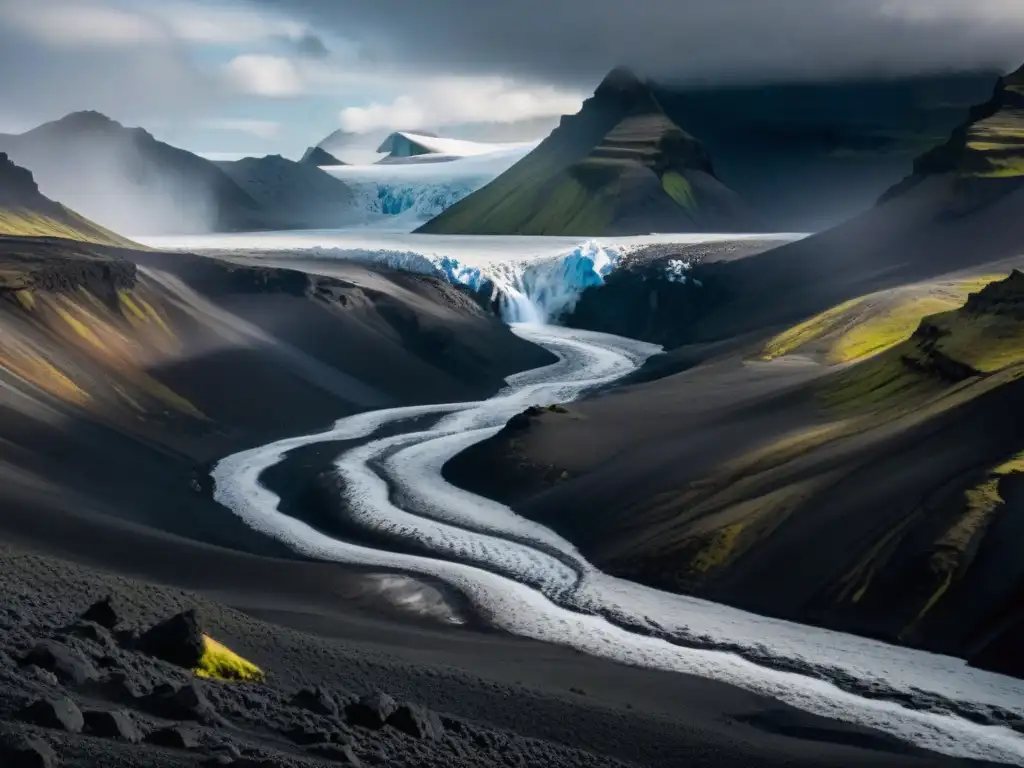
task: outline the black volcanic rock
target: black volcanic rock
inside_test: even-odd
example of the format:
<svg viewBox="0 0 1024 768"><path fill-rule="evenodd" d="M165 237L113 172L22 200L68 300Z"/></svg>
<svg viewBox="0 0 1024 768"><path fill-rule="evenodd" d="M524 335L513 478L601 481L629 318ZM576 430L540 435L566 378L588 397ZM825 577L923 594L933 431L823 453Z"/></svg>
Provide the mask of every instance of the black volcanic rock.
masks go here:
<svg viewBox="0 0 1024 768"><path fill-rule="evenodd" d="M152 656L187 669L192 669L197 667L205 651L203 634L200 628L198 617L194 609L174 616L156 625L142 634L137 643L137 649Z"/></svg>
<svg viewBox="0 0 1024 768"><path fill-rule="evenodd" d="M145 704L154 714L171 719L180 720L191 720L199 722L216 724L220 722L220 718L213 706L194 681L182 686L167 684L160 685L144 699Z"/></svg>
<svg viewBox="0 0 1024 768"><path fill-rule="evenodd" d="M327 716L337 715L338 706L333 696L324 688L319 687L302 689L293 696L290 702L292 706L299 707L315 713Z"/></svg>
<svg viewBox="0 0 1024 768"><path fill-rule="evenodd" d="M402 704L387 718L387 724L411 736L421 739L439 740L444 737L445 729L439 716L425 707L412 704Z"/></svg>
<svg viewBox="0 0 1024 768"><path fill-rule="evenodd" d="M55 768L58 764L57 756L51 747L42 739L16 735L9 733L1 733L0 738L0 764L6 768Z"/></svg>
<svg viewBox="0 0 1024 768"><path fill-rule="evenodd" d="M82 615L81 619L87 622L91 622L110 630L115 630L119 622L119 618L112 604L112 600L109 596L91 605Z"/></svg>
<svg viewBox="0 0 1024 768"><path fill-rule="evenodd" d="M198 748L200 743L200 735L198 730L190 726L172 726L156 730L149 734L145 740L149 743L165 747L185 750Z"/></svg>
<svg viewBox="0 0 1024 768"><path fill-rule="evenodd" d="M142 735L129 712L125 710L117 710L115 711L87 711L84 715L85 728L88 733L103 738L118 740L130 743L139 743L142 739Z"/></svg>
<svg viewBox="0 0 1024 768"><path fill-rule="evenodd" d="M19 713L19 719L42 727L60 730L70 733L78 733L82 731L85 722L82 712L74 702L65 697L50 699L40 699L33 702Z"/></svg>
<svg viewBox="0 0 1024 768"><path fill-rule="evenodd" d="M55 642L47 641L37 645L22 657L21 665L33 665L53 673L61 682L79 685L99 678L99 673L93 665L79 653Z"/></svg>
<svg viewBox="0 0 1024 768"><path fill-rule="evenodd" d="M398 708L397 702L387 694L379 692L375 692L364 696L357 701L346 706L345 711L349 723L356 726L376 730L380 729L387 723L388 719Z"/></svg>

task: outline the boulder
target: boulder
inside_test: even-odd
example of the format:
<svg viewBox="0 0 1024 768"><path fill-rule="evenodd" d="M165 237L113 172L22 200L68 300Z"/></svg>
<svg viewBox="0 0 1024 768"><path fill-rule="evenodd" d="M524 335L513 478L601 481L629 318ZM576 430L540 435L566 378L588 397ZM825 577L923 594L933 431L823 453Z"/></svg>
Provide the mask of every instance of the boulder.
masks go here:
<svg viewBox="0 0 1024 768"><path fill-rule="evenodd" d="M63 630L62 634L74 637L94 643L108 649L114 649L116 646L116 642L110 631L97 623L89 622L83 620Z"/></svg>
<svg viewBox="0 0 1024 768"><path fill-rule="evenodd" d="M82 684L86 682L98 679L99 674L95 667L79 653L55 642L47 641L37 645L24 655L20 661L22 665L34 665L52 673L62 682L66 684Z"/></svg>
<svg viewBox="0 0 1024 768"><path fill-rule="evenodd" d="M6 768L55 768L58 764L57 758L52 748L44 740L12 734L2 734L0 738L0 764Z"/></svg>
<svg viewBox="0 0 1024 768"><path fill-rule="evenodd" d="M198 730L189 726L172 726L156 730L146 737L147 742L155 745L169 748L186 750L199 748L200 742L200 735Z"/></svg>
<svg viewBox="0 0 1024 768"><path fill-rule="evenodd" d="M377 730L383 727L389 718L398 708L396 701L389 695L379 692L375 692L366 695L357 701L346 706L345 713L350 724L361 727Z"/></svg>
<svg viewBox="0 0 1024 768"><path fill-rule="evenodd" d="M112 598L108 596L90 606L81 616L81 620L85 622L90 622L103 627L108 630L114 630L117 626L119 622L119 618L112 604Z"/></svg>
<svg viewBox="0 0 1024 768"><path fill-rule="evenodd" d="M133 743L139 743L142 739L142 734L127 710L108 711L98 710L84 712L85 727L87 732L98 737Z"/></svg>
<svg viewBox="0 0 1024 768"><path fill-rule="evenodd" d="M144 699L146 705L154 714L173 720L192 720L215 725L221 721L213 706L197 684L193 682L180 687L167 683L160 685Z"/></svg>
<svg viewBox="0 0 1024 768"><path fill-rule="evenodd" d="M412 704L402 704L387 719L387 724L411 736L420 739L440 740L445 735L445 729L439 716L435 713L424 707Z"/></svg>
<svg viewBox="0 0 1024 768"><path fill-rule="evenodd" d="M338 705L332 695L323 687L318 687L302 689L293 696L290 702L292 706L302 708L314 713L327 716L335 716L338 712Z"/></svg>
<svg viewBox="0 0 1024 768"><path fill-rule="evenodd" d="M328 742L308 746L306 750L309 754L329 760L343 765L360 766L361 762L349 746L340 745Z"/></svg>
<svg viewBox="0 0 1024 768"><path fill-rule="evenodd" d="M135 645L138 650L154 657L187 669L197 668L205 652L205 643L196 612L191 610L176 615L152 627L141 635Z"/></svg>
<svg viewBox="0 0 1024 768"><path fill-rule="evenodd" d="M80 733L84 725L84 718L81 711L75 703L66 697L58 697L50 699L39 699L31 703L19 713L19 717L22 721L43 727L64 731L70 733Z"/></svg>

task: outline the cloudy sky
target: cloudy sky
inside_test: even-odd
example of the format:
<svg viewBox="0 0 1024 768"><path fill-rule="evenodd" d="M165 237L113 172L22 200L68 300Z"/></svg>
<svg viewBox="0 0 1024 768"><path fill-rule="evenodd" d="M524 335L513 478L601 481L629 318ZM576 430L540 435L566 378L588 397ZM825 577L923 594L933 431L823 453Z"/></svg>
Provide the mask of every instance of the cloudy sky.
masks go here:
<svg viewBox="0 0 1024 768"><path fill-rule="evenodd" d="M900 73L970 67L1012 67L1024 61L1024 2L1017 0L568 0L73 0L0 0L0 132L20 131L78 109L97 109L129 125L143 125L163 140L209 155L281 153L292 158L336 128L374 136L390 129L431 129L451 135L514 141L546 132L558 115L575 111L607 69L621 62L657 78L719 82L768 78L828 78L866 72Z"/></svg>

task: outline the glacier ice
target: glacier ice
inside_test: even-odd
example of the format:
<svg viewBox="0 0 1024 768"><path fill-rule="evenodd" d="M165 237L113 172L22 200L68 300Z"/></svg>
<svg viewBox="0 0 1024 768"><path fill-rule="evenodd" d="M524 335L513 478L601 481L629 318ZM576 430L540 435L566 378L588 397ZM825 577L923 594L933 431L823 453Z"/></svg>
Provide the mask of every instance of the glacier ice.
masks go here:
<svg viewBox="0 0 1024 768"><path fill-rule="evenodd" d="M573 309L586 288L602 284L628 253L648 245L665 244L689 245L747 239L774 239L782 243L804 236L796 234L670 234L581 240L569 237L434 236L364 229L289 232L228 233L215 235L145 238L145 245L170 250L254 253L265 252L277 259L317 258L359 262L439 277L489 296L499 307L507 322L550 323ZM689 279L690 263L681 259L669 261L664 269L667 280L684 281Z"/></svg>

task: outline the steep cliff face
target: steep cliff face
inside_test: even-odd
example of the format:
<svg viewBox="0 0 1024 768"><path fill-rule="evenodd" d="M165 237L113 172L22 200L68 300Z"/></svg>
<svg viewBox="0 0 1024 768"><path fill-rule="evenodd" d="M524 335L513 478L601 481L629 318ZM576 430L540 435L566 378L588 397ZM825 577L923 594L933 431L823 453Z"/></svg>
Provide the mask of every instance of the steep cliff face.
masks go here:
<svg viewBox="0 0 1024 768"><path fill-rule="evenodd" d="M545 141L501 176L421 227L420 232L442 234L603 235L659 232L734 231L756 228L756 219L737 196L718 180L705 147L667 117L648 85L626 70L616 69L604 80L577 115L567 116Z"/></svg>

